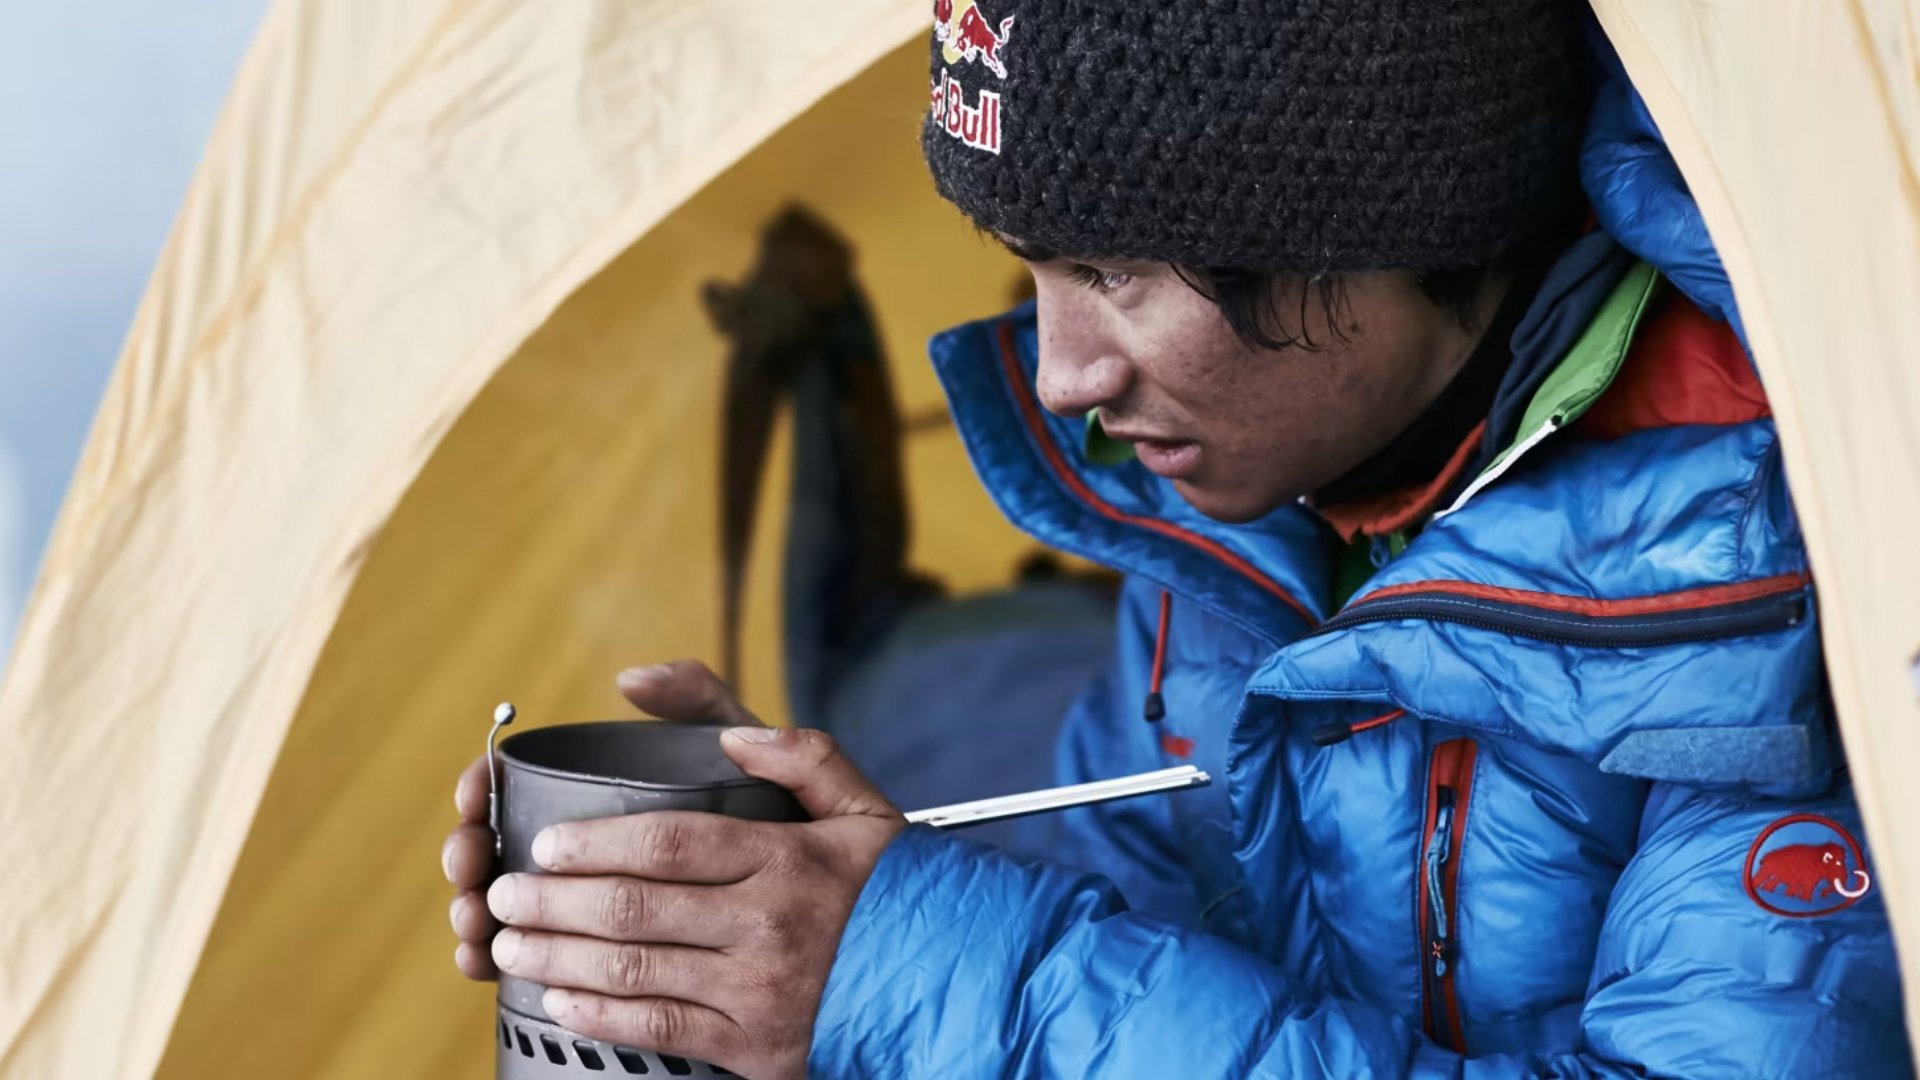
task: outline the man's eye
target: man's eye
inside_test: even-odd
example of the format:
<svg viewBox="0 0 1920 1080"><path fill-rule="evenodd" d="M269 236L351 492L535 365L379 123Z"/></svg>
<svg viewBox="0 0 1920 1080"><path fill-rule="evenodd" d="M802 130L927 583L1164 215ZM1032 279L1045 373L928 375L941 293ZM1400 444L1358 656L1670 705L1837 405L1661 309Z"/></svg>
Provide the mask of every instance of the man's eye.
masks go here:
<svg viewBox="0 0 1920 1080"><path fill-rule="evenodd" d="M1097 292L1110 293L1128 284L1132 279L1131 275L1123 273L1103 270L1083 264L1073 264L1068 271L1074 281Z"/></svg>

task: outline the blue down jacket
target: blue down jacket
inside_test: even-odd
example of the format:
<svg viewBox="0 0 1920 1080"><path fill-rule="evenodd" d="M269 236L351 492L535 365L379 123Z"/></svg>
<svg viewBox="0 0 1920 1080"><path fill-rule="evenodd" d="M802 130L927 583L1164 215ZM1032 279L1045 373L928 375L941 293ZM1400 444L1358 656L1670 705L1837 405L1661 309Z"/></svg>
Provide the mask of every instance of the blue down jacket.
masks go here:
<svg viewBox="0 0 1920 1080"><path fill-rule="evenodd" d="M1654 331L1653 310L1679 303L1644 262L1626 272L1528 404L1515 447L1348 599L1335 596L1337 544L1310 511L1295 505L1238 528L1208 521L1137 465L1096 466L1083 449L1083 425L1042 414L1031 392L1037 340L1030 311L960 329L935 341L934 356L977 470L1005 513L1038 538L1126 573L1116 664L1076 707L1060 740L1062 780L1084 780L1194 761L1216 777L1211 789L1074 812L1063 865L1025 862L959 837L910 828L884 853L846 929L817 1020L811 1072L820 1078L1488 1076L1865 1077L1910 1074L1894 951L1825 697L1816 606L1770 419L1726 406L1740 379ZM1141 719L1156 643L1164 644L1164 721ZM1628 396L1610 427L1583 423Z"/></svg>

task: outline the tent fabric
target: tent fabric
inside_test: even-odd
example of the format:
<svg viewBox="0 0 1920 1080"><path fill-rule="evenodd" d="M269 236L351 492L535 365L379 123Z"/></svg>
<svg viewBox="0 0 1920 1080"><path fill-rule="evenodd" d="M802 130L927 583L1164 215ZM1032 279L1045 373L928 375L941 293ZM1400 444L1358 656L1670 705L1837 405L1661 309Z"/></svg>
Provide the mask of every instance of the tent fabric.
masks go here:
<svg viewBox="0 0 1920 1080"><path fill-rule="evenodd" d="M511 697L531 723L584 719L619 711L609 678L623 664L717 647L716 418L723 348L692 300L700 282L746 269L760 223L798 194L854 240L910 415L937 405L920 350L927 332L1005 306L1010 267L935 200L916 161L928 14L921 0L844 0L804 7L764 0L447 1L279 0L246 64L140 310L47 553L0 696L0 866L0 1078L480 1075L491 1055L488 990L453 976L433 859L448 822L447 781L479 749L493 703ZM1763 6L1720 0L1596 0L1595 7L1694 190L1727 265L1780 426L1819 581L1834 690L1877 865L1911 973L1920 962L1920 833L1895 833L1920 798L1894 771L1916 756L1920 570L1910 552L1920 515L1920 304L1920 18L1913 0ZM996 583L1019 550L948 436L909 447L916 531L914 558L965 588ZM748 698L778 699L770 589L749 608ZM754 556L757 585L773 573L772 543Z"/></svg>
<svg viewBox="0 0 1920 1080"><path fill-rule="evenodd" d="M866 111L808 129L737 194L693 219L662 219L825 95L925 28L921 5L847 0L805 14L769 0L407 3L287 0L270 12L140 310L51 544L0 697L0 857L9 881L0 916L0 1077L83 1077L173 1075L470 1075L489 1052L485 991L448 977L443 884L431 881L452 773L479 747L492 703L512 696L531 721L613 714L612 672L667 651L711 654L716 638L699 615L718 594L712 467L722 342L696 321L698 281L745 270L760 222L794 191L819 191L829 219L871 209L856 242L899 228L953 258L920 271L868 262L895 355L916 359L936 325L1002 302L1011 270L940 208L913 164L924 71L868 89ZM988 578L1016 541L977 494L949 536ZM563 583L619 558L653 577ZM897 148L887 160L847 171L843 159L863 140ZM938 463L945 487L972 493L957 444ZM169 1050L169 1035L195 972L194 996ZM418 484L431 457L446 486Z"/></svg>
<svg viewBox="0 0 1920 1080"><path fill-rule="evenodd" d="M1830 4L1745 4L1720 0L1594 0L1596 13L1688 182L1726 267L1780 432L1786 468L1814 564L1832 692L1881 888L1901 947L1910 1032L1920 1027L1920 831L1920 791L1904 773L1920 758L1920 429L1920 57L1920 4L1910 0L1855 0Z"/></svg>
<svg viewBox="0 0 1920 1080"><path fill-rule="evenodd" d="M505 364L450 429L369 552L294 719L158 1075L170 1078L265 1075L291 1057L322 1077L482 1075L491 1057L490 991L453 976L438 845L451 824L447 780L480 749L495 702L515 700L527 725L626 714L611 676L634 661L716 653L720 638L719 432L726 343L708 324L696 297L703 280L740 276L752 261L759 227L796 191L852 240L910 414L942 409L923 345L932 328L1005 301L1019 268L939 203L917 160L914 111L897 103L924 85L924 57L911 48L893 54L748 156L581 286ZM979 487L949 426L907 444L915 524L913 559L963 590L1004 583L1031 544L1007 526ZM776 602L787 465L775 460L752 566L744 696L776 720L781 714ZM233 1016L247 1015L252 1029L236 1041ZM878 139L856 172L843 164Z"/></svg>

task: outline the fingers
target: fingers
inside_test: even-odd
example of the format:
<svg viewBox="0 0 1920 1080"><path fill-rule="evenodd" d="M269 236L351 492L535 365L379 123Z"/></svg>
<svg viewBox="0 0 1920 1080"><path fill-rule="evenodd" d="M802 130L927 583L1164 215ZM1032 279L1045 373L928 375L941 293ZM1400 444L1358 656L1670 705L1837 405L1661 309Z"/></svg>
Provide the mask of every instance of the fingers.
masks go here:
<svg viewBox="0 0 1920 1080"><path fill-rule="evenodd" d="M490 981L498 977L498 972L488 948L463 941L455 950L455 965L467 978L477 981Z"/></svg>
<svg viewBox="0 0 1920 1080"><path fill-rule="evenodd" d="M718 723L730 725L759 725L759 720L739 702L721 679L704 664L695 660L681 660L665 664L632 668L620 673L616 681L623 695L643 712L661 719Z"/></svg>
<svg viewBox="0 0 1920 1080"><path fill-rule="evenodd" d="M656 1052L726 1065L737 1058L744 1041L742 1032L729 1018L714 1009L683 1001L656 998L624 999L579 991L549 990L542 1000L544 1010L562 1027L589 1037L639 1047Z"/></svg>
<svg viewBox="0 0 1920 1080"><path fill-rule="evenodd" d="M491 790L491 786L486 757L482 755L469 764L461 774L456 784L455 807L464 821L484 824L488 822L488 796Z"/></svg>
<svg viewBox="0 0 1920 1080"><path fill-rule="evenodd" d="M466 891L457 895L450 904L449 917L456 936L463 941L483 945L489 942L500 926L489 909L486 897L476 891Z"/></svg>
<svg viewBox="0 0 1920 1080"><path fill-rule="evenodd" d="M501 972L549 986L584 990L625 998L668 997L686 1001L710 1002L724 996L723 987L735 966L724 963L719 952L683 946L610 942L570 935L527 932L508 928L493 940L492 952L495 965Z"/></svg>
<svg viewBox="0 0 1920 1080"><path fill-rule="evenodd" d="M823 732L810 729L784 729L741 727L724 732L720 743L727 754L745 773L786 787L816 820L847 816L899 817L899 811L843 756L834 740Z"/></svg>
<svg viewBox="0 0 1920 1080"><path fill-rule="evenodd" d="M442 867L448 881L459 889L468 890L483 887L493 874L494 860L494 835L485 825L466 823L455 828L444 843L442 853Z"/></svg>
<svg viewBox="0 0 1920 1080"><path fill-rule="evenodd" d="M588 936L613 942L645 942L716 948L738 942L753 928L735 909L715 901L712 888L640 880L628 877L581 877L515 874L500 878L489 890L485 901L489 924L495 918L519 928Z"/></svg>
<svg viewBox="0 0 1920 1080"><path fill-rule="evenodd" d="M468 978L480 981L496 979L498 973L487 945L498 928L478 890L493 875L494 837L487 823L490 783L484 754L468 765L456 782L455 805L464 822L451 832L442 847L441 860L444 876L462 892L453 899L448 915L460 942L455 951L455 966Z"/></svg>
<svg viewBox="0 0 1920 1080"><path fill-rule="evenodd" d="M742 880L766 865L769 840L765 831L776 826L696 812L658 811L627 816L549 826L536 836L531 851L537 864L554 872L578 875L618 875L692 884L728 884Z"/></svg>

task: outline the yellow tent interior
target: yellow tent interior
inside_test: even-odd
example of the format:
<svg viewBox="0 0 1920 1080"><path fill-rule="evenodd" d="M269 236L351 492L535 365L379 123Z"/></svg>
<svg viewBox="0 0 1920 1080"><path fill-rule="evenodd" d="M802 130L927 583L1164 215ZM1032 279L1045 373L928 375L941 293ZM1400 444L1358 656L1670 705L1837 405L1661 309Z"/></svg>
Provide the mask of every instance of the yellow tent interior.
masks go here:
<svg viewBox="0 0 1920 1080"><path fill-rule="evenodd" d="M724 348L695 301L699 284L744 273L763 223L789 200L804 200L853 241L909 415L940 408L922 346L931 331L1005 307L1018 271L935 198L917 160L927 14L919 1L841 0L809 10L771 0L389 3L383 0L279 0L246 64L131 334L55 533L0 694L0 863L14 872L0 903L0 1078L477 1076L489 1068L489 992L454 976L436 861L452 774L479 750L493 703L512 698L536 724L619 714L611 673L634 661L717 651L717 420ZM1672 144L1725 257L1779 418L1821 588L1834 686L1884 891L1912 971L1920 918L1920 836L1910 829L1920 796L1895 770L1920 750L1912 666L1920 645L1919 450L1904 419L1920 413L1920 16L1910 0L1771 7L1764 19L1730 0L1597 0L1596 9ZM949 429L931 426L908 444L915 560L965 589L1000 584L1029 549L981 494ZM772 716L781 711L772 603L781 491L771 486L754 559L744 694ZM1793 131L1794 169L1777 167L1781 128Z"/></svg>
<svg viewBox="0 0 1920 1080"><path fill-rule="evenodd" d="M718 419L726 351L696 299L704 280L742 276L764 225L789 198L802 198L855 242L907 412L943 411L943 397L924 358L926 336L977 311L1006 304L1023 271L934 198L917 155L915 102L926 64L922 48L898 49L742 159L575 293L506 364L450 431L369 554L292 725L160 1072L163 1077L262 1076L289 1058L314 1063L314 1076L480 1076L491 1062L490 991L448 979L447 889L433 872L448 820L448 778L480 748L494 702L513 699L533 724L628 715L611 675L634 661L718 655ZM965 589L1005 583L1031 544L1006 525L976 481L951 427L930 427L908 443L916 560ZM782 721L776 628L784 468L773 462L753 566L742 695ZM235 1041L230 1018L242 1013L259 1032ZM363 838L388 835L373 852Z"/></svg>

